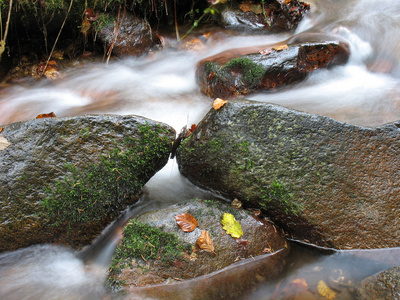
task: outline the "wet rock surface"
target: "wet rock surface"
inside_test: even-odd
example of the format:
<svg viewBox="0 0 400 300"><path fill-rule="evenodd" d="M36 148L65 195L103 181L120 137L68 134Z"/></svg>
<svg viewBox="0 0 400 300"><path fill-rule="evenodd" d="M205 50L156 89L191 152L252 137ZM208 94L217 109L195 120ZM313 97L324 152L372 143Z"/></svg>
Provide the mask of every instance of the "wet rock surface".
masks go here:
<svg viewBox="0 0 400 300"><path fill-rule="evenodd" d="M221 24L226 28L237 30L268 32L291 30L295 29L304 16L310 9L310 5L296 0L294 1L287 1L271 0L260 3L254 3L251 1L244 1L240 3L234 3L231 5L226 5L221 12Z"/></svg>
<svg viewBox="0 0 400 300"><path fill-rule="evenodd" d="M148 259L143 256L129 257L128 251L129 247L124 245L125 239L133 238L124 230L124 238L116 253L116 258L119 263L113 267L112 277L114 282L120 282L123 288L134 292L136 287L158 284L170 284L212 273L248 258L252 259L267 253L273 253L284 250L279 256L280 258L270 270L275 269L274 274L281 272L285 265L284 259L288 251L285 237L282 231L269 221L258 219L242 209L236 209L227 204L208 200L193 200L178 204L167 208L146 213L138 217L136 221L147 224L162 231L175 235L184 250L173 259L162 259L164 249L150 246L156 244L151 240L156 238L146 234L141 237L146 247L152 247L152 252L157 258ZM221 222L224 213L232 213L240 224L244 234L239 238L234 238L226 233L223 229ZM180 229L174 217L183 213L189 213L197 220L198 226L193 232L185 232ZM197 242L203 230L209 232L215 252L206 251L199 248ZM136 241L134 245L140 245L141 241ZM169 247L164 241L163 247ZM265 275L260 274L259 281ZM120 257L128 258L119 261Z"/></svg>
<svg viewBox="0 0 400 300"><path fill-rule="evenodd" d="M309 73L322 68L328 68L346 63L350 55L348 44L342 41L328 41L326 42L305 42L273 45L229 50L208 58L204 59L200 62L196 71L196 79L201 88L202 92L208 96L215 97L230 98L236 96L244 95L263 90L269 91L278 89L287 85L299 82L305 79ZM301 36L297 39L302 40Z"/></svg>
<svg viewBox="0 0 400 300"><path fill-rule="evenodd" d="M172 142L175 136L174 130L167 125L138 116L88 115L81 117L57 118L46 118L10 124L3 127L0 136L0 251L10 250L39 243L61 243L77 246L90 243L97 234L128 205L137 200L141 186L167 162ZM121 195L120 199L93 199L88 207L78 203L68 204L68 199L74 199L74 193L90 199L91 185L98 184L94 191L99 191L100 195L115 182L125 182L124 171L144 161L147 166L128 179L131 187L112 185L121 189L123 194L111 192L106 195ZM140 154L138 159L126 164L120 165L121 161L116 161L114 166L119 175L109 182L104 179L114 171L107 171L105 161L102 157L114 151L107 162L110 166L114 164L110 158L131 150L132 144L125 143L127 136L135 143L148 146L149 151ZM63 206L59 208L58 216L51 217L43 207L43 201L51 195L58 199L62 199ZM64 218L66 210L70 213L76 212L77 221L67 220L57 224L57 220ZM66 194L57 194L57 186L66 187ZM104 167L105 174L87 181L91 174L100 174ZM154 136L153 140L141 132L145 129ZM67 186L76 179L75 188ZM63 182L65 178L69 178L67 183ZM159 152L153 149L165 149ZM85 215L88 211L92 215ZM72 172L73 168L78 172Z"/></svg>
<svg viewBox="0 0 400 300"><path fill-rule="evenodd" d="M398 162L399 129L395 123L373 128L362 127L339 122L329 118L295 111L274 105L247 101L234 100L229 102L217 110L212 109L203 119L190 137L183 141L177 152L177 158L181 173L197 185L216 191L230 198L237 198L249 206L258 206L280 226L297 239L335 248L377 248L398 246L399 224L396 220L398 213L398 191L400 187L397 179L399 175Z"/></svg>
<svg viewBox="0 0 400 300"><path fill-rule="evenodd" d="M129 13L126 13L121 17L118 29L115 28L115 23L111 22L102 28L99 34L99 39L111 50L113 55L120 56L127 56L132 55L136 56L144 54L161 43L155 32L152 29L150 25L147 21L140 18Z"/></svg>
<svg viewBox="0 0 400 300"><path fill-rule="evenodd" d="M396 266L394 267L371 276L365 279L357 285L354 291L354 299L398 299L400 292L400 266Z"/></svg>

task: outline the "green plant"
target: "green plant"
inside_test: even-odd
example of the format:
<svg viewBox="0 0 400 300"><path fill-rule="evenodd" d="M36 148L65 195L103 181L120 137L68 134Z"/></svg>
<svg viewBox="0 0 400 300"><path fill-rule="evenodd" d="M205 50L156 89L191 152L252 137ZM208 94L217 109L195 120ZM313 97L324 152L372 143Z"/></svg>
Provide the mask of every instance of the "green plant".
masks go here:
<svg viewBox="0 0 400 300"><path fill-rule="evenodd" d="M69 224L82 223L99 220L107 216L115 215L127 205L134 201L146 181L152 176L154 171L160 169L158 158L167 157L170 150L170 145L166 136L161 135L165 131L160 127L153 132L149 125L140 126L140 138L134 139L129 137L124 140L125 147L123 151L115 142L115 148L106 154L101 156L99 164L90 164L83 169L73 165L66 165L67 176L56 182L55 186L47 189L48 197L42 201L43 208L50 218L54 219L57 226L65 221Z"/></svg>

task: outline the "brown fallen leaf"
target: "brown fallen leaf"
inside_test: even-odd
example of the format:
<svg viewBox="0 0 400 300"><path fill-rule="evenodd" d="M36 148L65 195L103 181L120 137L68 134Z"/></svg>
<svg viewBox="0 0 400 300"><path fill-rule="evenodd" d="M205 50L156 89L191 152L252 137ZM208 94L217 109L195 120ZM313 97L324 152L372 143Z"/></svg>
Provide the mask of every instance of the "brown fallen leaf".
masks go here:
<svg viewBox="0 0 400 300"><path fill-rule="evenodd" d="M175 219L178 225L181 229L182 231L187 232L191 232L195 230L198 225L196 220L193 216L188 213L183 213L176 216L175 215Z"/></svg>
<svg viewBox="0 0 400 300"><path fill-rule="evenodd" d="M286 45L282 45L272 48L277 51L281 51L287 49L288 49L288 45L284 44Z"/></svg>
<svg viewBox="0 0 400 300"><path fill-rule="evenodd" d="M0 128L0 134L4 129L5 128Z"/></svg>
<svg viewBox="0 0 400 300"><path fill-rule="evenodd" d="M213 103L213 108L216 110L220 109L223 106L229 101L225 100L224 100L220 98L216 98Z"/></svg>
<svg viewBox="0 0 400 300"><path fill-rule="evenodd" d="M49 118L56 117L55 113L53 112L49 112L51 113L39 114L36 118L36 119L45 118Z"/></svg>
<svg viewBox="0 0 400 300"><path fill-rule="evenodd" d="M242 203L236 198L232 201L231 206L237 209L240 209L242 207Z"/></svg>
<svg viewBox="0 0 400 300"><path fill-rule="evenodd" d="M250 1L246 1L242 2L239 6L239 9L243 11L244 12L249 12L251 10L252 2Z"/></svg>
<svg viewBox="0 0 400 300"><path fill-rule="evenodd" d="M207 252L210 252L215 254L215 249L213 243L209 234L208 231L202 229L201 234L197 241L197 246L198 244L199 248Z"/></svg>

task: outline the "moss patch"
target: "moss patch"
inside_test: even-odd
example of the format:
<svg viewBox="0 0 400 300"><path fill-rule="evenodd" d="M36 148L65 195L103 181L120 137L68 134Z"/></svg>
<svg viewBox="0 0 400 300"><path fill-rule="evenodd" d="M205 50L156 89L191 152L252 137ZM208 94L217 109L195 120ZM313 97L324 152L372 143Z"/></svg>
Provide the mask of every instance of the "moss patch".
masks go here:
<svg viewBox="0 0 400 300"><path fill-rule="evenodd" d="M62 223L72 224L83 223L103 219L104 217L116 215L129 204L134 202L145 182L153 175L154 171L159 169L159 158L167 157L170 150L170 145L164 129L159 126L153 131L149 125L139 126L140 138L134 139L127 137L124 142L124 151L115 143L115 149L102 156L99 164L91 164L82 169L70 164L66 166L67 176L56 182L55 186L47 189L48 196L42 203L44 210L57 226Z"/></svg>
<svg viewBox="0 0 400 300"><path fill-rule="evenodd" d="M302 209L300 204L293 202L293 195L280 183L276 180L274 180L269 187L264 188L260 188L261 198L259 202L262 209L266 210L270 210L270 209L274 210L283 211L287 214L293 214L297 216Z"/></svg>
<svg viewBox="0 0 400 300"><path fill-rule="evenodd" d="M188 244L179 243L176 235L166 232L159 228L153 227L145 223L140 222L136 220L131 220L125 227L123 233L124 237L120 244L117 248L110 267L109 270L109 282L111 286L115 288L118 287L119 282L116 278L124 268L131 266L133 260L142 260L146 262L150 260L159 260L165 262L170 262L177 258L182 257L185 251L189 251L192 246Z"/></svg>

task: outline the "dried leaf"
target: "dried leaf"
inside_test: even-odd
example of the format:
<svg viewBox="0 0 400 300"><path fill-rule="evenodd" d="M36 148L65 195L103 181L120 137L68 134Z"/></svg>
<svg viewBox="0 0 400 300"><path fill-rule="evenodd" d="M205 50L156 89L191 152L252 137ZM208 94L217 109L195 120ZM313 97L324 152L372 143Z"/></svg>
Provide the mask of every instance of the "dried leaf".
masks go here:
<svg viewBox="0 0 400 300"><path fill-rule="evenodd" d="M2 126L0 129L0 134L4 129Z"/></svg>
<svg viewBox="0 0 400 300"><path fill-rule="evenodd" d="M240 209L242 207L242 203L236 198L232 201L231 206L237 209Z"/></svg>
<svg viewBox="0 0 400 300"><path fill-rule="evenodd" d="M239 6L239 9L243 11L244 12L249 12L251 10L252 2L248 1L246 1L242 2Z"/></svg>
<svg viewBox="0 0 400 300"><path fill-rule="evenodd" d="M243 234L243 232L240 224L235 218L232 214L226 213L224 213L223 216L221 223L223 226L223 228L226 232L228 234L235 238L240 238Z"/></svg>
<svg viewBox="0 0 400 300"><path fill-rule="evenodd" d="M211 252L215 254L214 249L215 251L213 243L209 234L208 231L202 229L201 234L197 241L197 246L198 244L199 248L207 252Z"/></svg>
<svg viewBox="0 0 400 300"><path fill-rule="evenodd" d="M36 118L36 119L47 118L51 118L56 117L55 113L53 112L49 112L51 113L39 114Z"/></svg>
<svg viewBox="0 0 400 300"><path fill-rule="evenodd" d="M251 7L251 11L256 14L261 14L263 13L263 9L261 5L259 4L255 4L257 5L252 5Z"/></svg>
<svg viewBox="0 0 400 300"><path fill-rule="evenodd" d="M263 55L267 55L271 53L272 49L271 48L267 48L263 50L260 50L259 53Z"/></svg>
<svg viewBox="0 0 400 300"><path fill-rule="evenodd" d="M336 298L336 292L331 289L323 280L321 280L318 282L317 289L318 293L325 298L329 300L332 300Z"/></svg>
<svg viewBox="0 0 400 300"><path fill-rule="evenodd" d="M182 231L187 232L191 232L195 230L198 225L196 220L193 216L188 213L183 213L176 216L175 215L175 219L178 225L181 229Z"/></svg>
<svg viewBox="0 0 400 300"><path fill-rule="evenodd" d="M288 49L288 45L286 44L282 45L272 48L277 51L281 51L287 49Z"/></svg>
<svg viewBox="0 0 400 300"><path fill-rule="evenodd" d="M225 100L224 100L220 98L216 98L213 103L213 108L216 110L220 109L223 106L229 101Z"/></svg>
<svg viewBox="0 0 400 300"><path fill-rule="evenodd" d="M6 149L10 144L6 138L5 137L1 137L0 135L0 151Z"/></svg>

